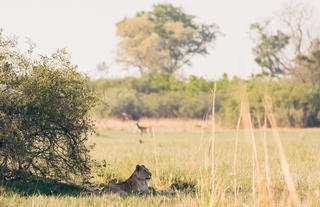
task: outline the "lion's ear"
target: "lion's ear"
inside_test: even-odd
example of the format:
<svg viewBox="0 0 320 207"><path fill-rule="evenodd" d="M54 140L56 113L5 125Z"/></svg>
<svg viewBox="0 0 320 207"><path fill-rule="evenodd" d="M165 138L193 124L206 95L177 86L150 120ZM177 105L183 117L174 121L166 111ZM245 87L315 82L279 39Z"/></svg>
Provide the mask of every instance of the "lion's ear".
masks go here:
<svg viewBox="0 0 320 207"><path fill-rule="evenodd" d="M136 170L140 170L140 165L136 165Z"/></svg>

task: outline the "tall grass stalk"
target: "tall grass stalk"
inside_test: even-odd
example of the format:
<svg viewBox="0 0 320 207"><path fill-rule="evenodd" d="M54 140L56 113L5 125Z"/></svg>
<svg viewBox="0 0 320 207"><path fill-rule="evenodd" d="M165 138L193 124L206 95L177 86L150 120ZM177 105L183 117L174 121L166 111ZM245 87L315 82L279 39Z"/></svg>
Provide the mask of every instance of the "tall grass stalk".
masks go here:
<svg viewBox="0 0 320 207"><path fill-rule="evenodd" d="M234 160L233 165L234 171L233 176L234 174L234 198L235 206L238 206L238 193L237 180L238 182L237 173L237 161L238 147L239 133L240 125L242 117L243 107L243 96L241 97L240 110L239 117L237 123L236 130L236 134L234 148Z"/></svg>
<svg viewBox="0 0 320 207"><path fill-rule="evenodd" d="M264 99L265 105L265 111L267 112L267 116L270 123L275 141L278 148L280 158L280 162L282 170L289 193L289 198L293 206L301 206L301 203L299 198L292 178L290 173L289 166L289 165L286 158L285 152L282 145L276 123L275 118L272 111L271 98L267 95L266 94Z"/></svg>
<svg viewBox="0 0 320 207"><path fill-rule="evenodd" d="M253 176L253 181L255 178L256 177L257 179L258 192L258 196L259 202L262 201L263 201L263 205L266 206L267 199L263 199L265 196L265 185L264 185L262 173L261 174L258 158L257 151L255 139L253 125L251 121L251 118L250 111L248 115L249 121L249 127L252 147L253 153L252 152L253 168L253 173L256 172L256 176L255 176ZM254 180L253 182L253 186L254 184ZM259 205L260 207L260 202Z"/></svg>
<svg viewBox="0 0 320 207"><path fill-rule="evenodd" d="M152 128L152 133L153 145L154 149L153 149L155 161L155 165L156 171L155 177L158 182L160 181L159 174L159 165L158 156L156 143L156 139L155 135L154 128Z"/></svg>
<svg viewBox="0 0 320 207"><path fill-rule="evenodd" d="M263 141L264 155L265 165L266 183L267 190L268 192L268 196L269 206L275 206L273 195L273 192L271 180L271 175L270 171L269 160L267 144L266 135L267 121L267 117L266 113L264 117L263 134Z"/></svg>
<svg viewBox="0 0 320 207"><path fill-rule="evenodd" d="M215 206L213 205L219 201L215 199L219 197L216 196L217 192L215 192L215 132L216 128L215 123L215 105L216 85L216 81L214 84L212 101L211 128L211 136L209 140L209 146L208 150L209 151L205 150L204 163L204 168L200 168L200 181L198 181L199 185L199 190L197 194L198 201L198 205L201 206ZM200 141L200 145L199 148L201 151L202 145L202 141ZM207 161L209 165L209 167L208 168ZM208 152L208 154L205 153Z"/></svg>
<svg viewBox="0 0 320 207"><path fill-rule="evenodd" d="M248 98L246 93L245 91L245 95L243 107L243 123L246 130L247 136L251 137L250 138L251 150L252 150L251 154L252 162L252 194L253 206L256 206L256 193L258 196L258 202L260 205L260 201L266 202L266 199L262 199L265 195L265 186L263 181L263 177L260 170L258 158L256 145L254 132L253 125L251 120L251 116L249 107ZM258 193L258 195L255 186L257 181Z"/></svg>
<svg viewBox="0 0 320 207"><path fill-rule="evenodd" d="M216 129L215 122L215 105L216 87L216 82L214 82L213 96L212 101L212 122L211 139L211 150L210 148L211 154L210 156L211 160L211 178L214 179L215 171L215 127Z"/></svg>
<svg viewBox="0 0 320 207"><path fill-rule="evenodd" d="M211 187L210 202L209 207L213 206L214 201L214 197L215 183L215 128L216 130L215 121L215 106L216 88L216 82L214 82L213 96L212 101L212 119L211 144L211 183L210 181Z"/></svg>
<svg viewBox="0 0 320 207"><path fill-rule="evenodd" d="M204 142L205 128L208 124L209 118L209 113L208 111L202 119L201 128L201 134L199 144L199 153L202 152L203 148L203 145L205 141Z"/></svg>

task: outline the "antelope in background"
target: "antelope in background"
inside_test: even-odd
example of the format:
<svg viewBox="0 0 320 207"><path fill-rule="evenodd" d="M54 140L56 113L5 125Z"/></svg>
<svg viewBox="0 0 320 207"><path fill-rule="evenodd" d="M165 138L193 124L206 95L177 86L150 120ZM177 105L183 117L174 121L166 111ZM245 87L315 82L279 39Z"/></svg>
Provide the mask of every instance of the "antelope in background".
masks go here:
<svg viewBox="0 0 320 207"><path fill-rule="evenodd" d="M153 135L153 131L152 133L153 127L149 125L147 125L143 126L139 124L139 121L137 121L136 124L137 128L140 133L141 136L143 136L143 133L149 134L148 133L151 135Z"/></svg>

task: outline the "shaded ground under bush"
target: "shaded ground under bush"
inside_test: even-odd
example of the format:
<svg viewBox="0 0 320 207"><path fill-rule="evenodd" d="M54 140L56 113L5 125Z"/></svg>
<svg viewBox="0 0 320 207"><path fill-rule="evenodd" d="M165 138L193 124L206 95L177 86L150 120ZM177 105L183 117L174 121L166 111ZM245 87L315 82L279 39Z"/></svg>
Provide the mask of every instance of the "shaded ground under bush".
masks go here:
<svg viewBox="0 0 320 207"><path fill-rule="evenodd" d="M59 181L47 179L37 179L31 178L33 179L19 180L12 180L6 181L4 180L0 181L0 194L3 194L5 192L8 194L12 193L16 193L23 196L29 196L37 194L48 195L64 195L75 196L88 191L85 187L82 187L77 185L59 182Z"/></svg>

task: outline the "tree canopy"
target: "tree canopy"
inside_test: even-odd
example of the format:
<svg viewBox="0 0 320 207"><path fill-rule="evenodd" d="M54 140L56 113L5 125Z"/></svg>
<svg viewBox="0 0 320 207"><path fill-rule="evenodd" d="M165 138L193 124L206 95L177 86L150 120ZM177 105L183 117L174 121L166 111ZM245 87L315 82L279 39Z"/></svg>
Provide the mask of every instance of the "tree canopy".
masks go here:
<svg viewBox="0 0 320 207"><path fill-rule="evenodd" d="M191 58L195 55L204 55L209 53L208 49L211 44L216 38L219 31L218 27L215 23L209 25L196 23L194 16L184 13L182 9L169 4L158 4L154 6L152 11L147 12L143 11L137 13L135 17L131 18L126 18L117 24L117 34L121 39L118 45L118 57L117 61L123 63L129 67L137 67L142 75L147 72L158 73L173 73L181 68L185 65L191 65Z"/></svg>
<svg viewBox="0 0 320 207"><path fill-rule="evenodd" d="M314 48L310 53L306 55L300 54L296 57L295 61L296 63L296 67L293 75L294 75L295 80L297 80L304 83L310 83L314 86L318 88L320 88L320 50L319 46L315 46Z"/></svg>
<svg viewBox="0 0 320 207"><path fill-rule="evenodd" d="M257 45L252 49L253 53L255 57L255 61L262 69L265 74L271 77L275 77L281 74L285 74L286 67L284 63L281 55L283 50L287 45L289 41L289 36L285 34L278 29L275 34L268 34L266 30L267 24L263 25L263 24L256 23L251 25L250 29L257 31L258 37Z"/></svg>
<svg viewBox="0 0 320 207"><path fill-rule="evenodd" d="M312 8L300 3L292 3L283 8L278 19L277 26L273 24L276 19L255 23L251 25L250 29L256 32L256 45L252 50L257 64L262 68L264 75L268 75L271 77L276 77L295 76L301 80L310 78L306 77L302 77L302 75L309 75L301 73L301 58L310 56L315 47L318 47L319 39L319 32L313 28L317 28L313 17ZM279 30L279 24L279 22L281 27ZM277 27L278 29L272 30Z"/></svg>

